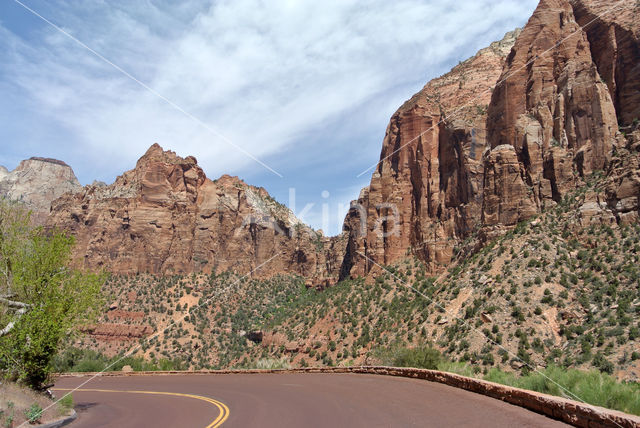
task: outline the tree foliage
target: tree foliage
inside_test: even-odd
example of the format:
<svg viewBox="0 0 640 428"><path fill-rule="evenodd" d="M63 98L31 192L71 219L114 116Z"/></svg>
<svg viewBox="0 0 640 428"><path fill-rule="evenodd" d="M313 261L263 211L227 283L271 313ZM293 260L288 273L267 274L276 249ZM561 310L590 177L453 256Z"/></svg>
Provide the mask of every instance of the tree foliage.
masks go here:
<svg viewBox="0 0 640 428"><path fill-rule="evenodd" d="M56 354L63 339L80 325L91 321L96 314L101 302L100 291L105 276L73 269L69 265L74 239L59 231L46 231L40 227L33 227L30 223L30 215L21 205L0 200L0 324L2 328L0 340L0 370L9 378L23 382L37 389L49 378L52 357Z"/></svg>

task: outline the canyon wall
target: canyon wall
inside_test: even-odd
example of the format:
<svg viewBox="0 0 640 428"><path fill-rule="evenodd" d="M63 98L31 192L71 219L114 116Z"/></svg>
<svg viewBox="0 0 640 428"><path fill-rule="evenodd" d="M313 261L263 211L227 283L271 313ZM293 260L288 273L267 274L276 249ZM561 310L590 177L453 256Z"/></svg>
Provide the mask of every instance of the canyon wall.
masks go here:
<svg viewBox="0 0 640 428"><path fill-rule="evenodd" d="M640 147L637 125L640 114L640 9L634 2L594 0L542 0L524 28L511 33L431 82L400 107L390 120L372 178L346 215L343 234L329 239L300 222L289 209L273 200L264 189L251 186L232 176L209 180L192 156L184 159L154 144L134 167L110 185L95 184L81 188L69 166L59 161L37 158L25 161L12 173L0 167L0 194L26 202L39 222L71 231L78 238L74 257L78 265L121 273L149 272L163 274L230 270L262 276L291 272L309 278L309 284L324 287L342 278L365 276L411 253L424 261L432 274L448 266L465 240L477 231L490 238L552 206L583 185L595 170L607 175L606 195L585 200L584 214L626 223L638 221L640 191L637 152Z"/></svg>
<svg viewBox="0 0 640 428"><path fill-rule="evenodd" d="M499 78L504 62L520 31L507 33L504 39L479 52L472 58L461 63L450 72L430 82L402 106L392 117L385 136L380 157L369 186L363 190L347 215L344 228L350 235L342 271L342 277L365 275L378 264L385 265L411 252L427 263L431 271L436 271L447 265L452 258L455 244L480 227L483 180L483 154L487 146L486 118L493 87Z"/></svg>
<svg viewBox="0 0 640 428"><path fill-rule="evenodd" d="M457 245L477 229L490 238L556 204L565 196L580 187L593 172L600 171L615 177L621 190L610 189L608 201L586 201L600 207L606 202L609 215L620 220L620 215L637 211L638 188L633 177L633 161L620 155L633 152L633 139L619 133L619 123L630 132L637 126L640 107L640 58L638 44L640 8L630 2L613 2L598 0L542 0L522 31L507 34L505 39L480 52L445 75L430 82L393 115L383 142L380 159L371 180L347 215L344 227L349 239L341 274L343 278L369 274L378 265L388 264L410 253L424 261L432 272L438 272L450 262ZM626 173L614 169L624 163Z"/></svg>
<svg viewBox="0 0 640 428"><path fill-rule="evenodd" d="M513 47L492 97L487 120L489 144L492 150L485 160L483 223L487 226L510 226L557 202L583 178L608 166L618 129L616 112L607 86L601 78L591 54L590 44L586 33L575 20L572 6L566 0L542 0Z"/></svg>

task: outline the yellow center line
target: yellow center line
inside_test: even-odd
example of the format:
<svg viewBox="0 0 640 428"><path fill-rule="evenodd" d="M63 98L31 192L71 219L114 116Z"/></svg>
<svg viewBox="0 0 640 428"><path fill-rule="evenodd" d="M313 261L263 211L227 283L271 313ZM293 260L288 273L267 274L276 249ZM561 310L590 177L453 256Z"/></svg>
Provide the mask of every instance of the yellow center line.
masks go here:
<svg viewBox="0 0 640 428"><path fill-rule="evenodd" d="M126 390L116 390L94 389L78 389L72 391L87 392L96 392L119 393L150 394L148 395L165 395L183 397L195 399L207 402L214 405L218 408L220 413L216 419L205 427L207 428L215 428L219 427L228 419L230 411L228 407L223 403L208 397L190 394L167 392L148 391ZM55 388L52 390L61 391L69 391L72 389L59 388Z"/></svg>

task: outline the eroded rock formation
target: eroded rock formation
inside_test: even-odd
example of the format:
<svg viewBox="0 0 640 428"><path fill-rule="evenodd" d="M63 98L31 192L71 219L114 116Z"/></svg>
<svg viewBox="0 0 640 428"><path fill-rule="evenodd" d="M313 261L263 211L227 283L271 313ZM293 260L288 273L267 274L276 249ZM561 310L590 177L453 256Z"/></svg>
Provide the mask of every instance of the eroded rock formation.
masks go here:
<svg viewBox="0 0 640 428"><path fill-rule="evenodd" d="M225 176L213 181L208 179L193 157L182 158L154 144L137 163L136 167L120 176L110 185L87 185L81 192L66 195L54 202L48 224L68 230L76 236L75 259L78 264L90 268L103 268L114 273L184 273L228 270L260 276L268 276L282 272L299 274L311 279L313 285L325 285L327 281L334 282L338 272L343 251L339 244L339 238L331 240L314 231L299 221L289 209L273 200L264 189L250 186L236 177Z"/></svg>
<svg viewBox="0 0 640 428"><path fill-rule="evenodd" d="M486 128L486 113L493 88L499 77L506 57L519 34L519 30L507 34L502 41L494 43L440 78L434 79L402 106L392 117L385 136L379 162L372 177L370 186L362 191L357 203L353 203L345 221L345 230L349 232L349 242L342 273L343 277L365 275L376 265L368 259L380 264L386 264L412 251L428 264L433 272L450 262L456 242L480 226L484 164L482 157L487 145Z"/></svg>
<svg viewBox="0 0 640 428"><path fill-rule="evenodd" d="M32 220L37 224L43 224L46 220L50 210L51 202L65 193L79 190L81 186L71 168L66 163L54 159L33 157L27 160L23 160L16 169L10 172L5 167L0 167L0 197L23 202L32 212Z"/></svg>
<svg viewBox="0 0 640 428"><path fill-rule="evenodd" d="M287 208L274 201L264 189L251 186L234 177L225 176L211 182L193 157L181 158L154 145L137 163L136 168L121 175L114 184L95 183L74 194L68 193L54 202L48 224L70 230L77 236L76 263L93 268L104 268L117 273L185 273L228 269L263 276L284 272L307 276L310 285L326 286L341 278L365 275L410 253L424 261L433 274L452 262L456 246L478 229L490 237L561 201L563 197L581 186L595 170L607 174L606 197L591 193L581 212L585 224L595 219L626 223L638 221L640 189L637 124L640 108L640 51L638 42L640 10L633 2L594 0L542 0L525 28L511 33L427 85L395 112L386 131L379 162L368 185L353 204L344 222L344 235L328 239L301 223ZM57 184L55 198L68 190L79 190L74 176L63 190ZM0 191L12 175L0 168ZM45 212L54 195L40 203ZM66 168L47 159L24 162L42 162ZM38 185L19 192L22 198Z"/></svg>
<svg viewBox="0 0 640 428"><path fill-rule="evenodd" d="M590 43L591 54L601 76L608 86L621 125L628 126L640 117L640 4L630 1L590 0L570 0L577 23L582 26Z"/></svg>
<svg viewBox="0 0 640 428"><path fill-rule="evenodd" d="M618 123L631 124L640 107L640 75L638 41L638 8L627 2L608 2L596 0L542 0L515 44L493 95L488 118L489 141L494 151L506 145L513 146L519 163L504 173L502 181L511 181L511 190L505 193L493 179L485 177L483 218L485 226L510 226L531 216L532 203L539 211L560 201L563 196L581 186L593 171L611 171L610 162L615 152L625 146L625 140L619 132ZM491 152L485 164L485 172L496 169ZM509 215L516 208L516 215Z"/></svg>
<svg viewBox="0 0 640 428"><path fill-rule="evenodd" d="M342 277L368 274L376 264L390 263L410 252L422 259L434 272L450 261L454 246L478 227L488 236L510 227L559 202L563 196L581 186L595 170L619 177L609 184L609 216L630 221L637 211L637 192L633 170L633 157L623 157L620 151L633 152L618 128L620 122L630 133L637 124L640 107L640 60L638 40L640 29L640 9L631 2L612 2L601 0L542 0L521 33L511 34L440 78L432 81L393 115L384 140L381 157L368 188L364 189L345 220L345 230L350 233ZM625 174L614 166L625 164ZM607 204L593 200L598 207Z"/></svg>

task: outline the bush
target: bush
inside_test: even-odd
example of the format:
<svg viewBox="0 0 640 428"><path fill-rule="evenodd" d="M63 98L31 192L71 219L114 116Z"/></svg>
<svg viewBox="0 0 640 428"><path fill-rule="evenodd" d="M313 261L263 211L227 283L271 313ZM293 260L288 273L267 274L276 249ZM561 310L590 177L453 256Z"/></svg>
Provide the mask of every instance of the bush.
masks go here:
<svg viewBox="0 0 640 428"><path fill-rule="evenodd" d="M443 357L439 351L431 346L427 345L423 345L415 348L402 348L397 350L390 364L397 367L406 367L432 369L437 369L439 364L443 361Z"/></svg>
<svg viewBox="0 0 640 428"><path fill-rule="evenodd" d="M256 362L256 369L267 369L271 370L276 369L287 369L291 368L289 362L285 359L279 359L281 360L273 359L261 359Z"/></svg>
<svg viewBox="0 0 640 428"><path fill-rule="evenodd" d="M74 405L73 397L71 393L68 393L58 400L58 410L60 415L66 415L73 409Z"/></svg>
<svg viewBox="0 0 640 428"><path fill-rule="evenodd" d="M117 355L111 358L93 350L87 349L83 349L71 347L67 349L62 353L54 357L51 365L53 371L57 373L74 372L97 372L105 370L112 371L120 371L124 365L129 365L135 371L159 371L184 370L184 363L178 359L169 360L167 359L161 359L155 363L144 360L142 357L128 357L122 358L122 355Z"/></svg>
<svg viewBox="0 0 640 428"><path fill-rule="evenodd" d="M28 422L32 424L34 424L40 420L42 416L43 410L39 404L35 403L34 402L25 412L25 416Z"/></svg>
<svg viewBox="0 0 640 428"><path fill-rule="evenodd" d="M602 373L612 374L614 370L614 364L607 360L601 352L595 355L592 362L593 366L599 369Z"/></svg>
<svg viewBox="0 0 640 428"><path fill-rule="evenodd" d="M458 374L463 376L472 377L474 376L474 371L471 365L461 362L453 362L445 360L439 363L437 369L441 371Z"/></svg>

